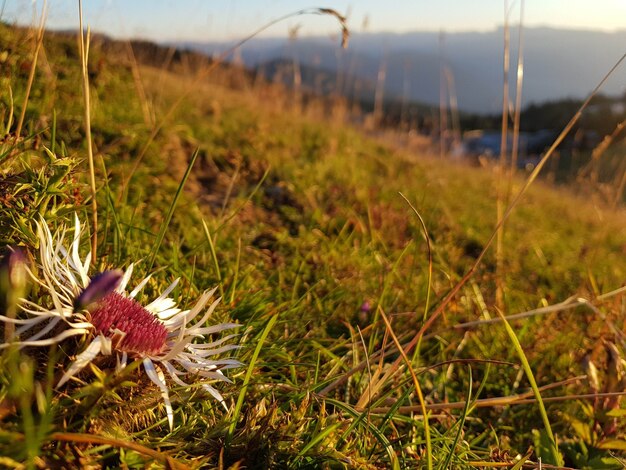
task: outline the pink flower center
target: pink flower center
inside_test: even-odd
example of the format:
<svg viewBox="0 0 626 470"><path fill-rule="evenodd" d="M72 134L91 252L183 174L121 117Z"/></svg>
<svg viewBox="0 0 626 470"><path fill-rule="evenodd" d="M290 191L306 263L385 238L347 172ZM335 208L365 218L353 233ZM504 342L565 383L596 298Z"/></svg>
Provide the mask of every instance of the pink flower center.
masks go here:
<svg viewBox="0 0 626 470"><path fill-rule="evenodd" d="M100 301L97 308L91 312L91 322L95 328L96 332L113 339L113 347L118 350L130 353L147 354L159 354L164 348L167 335L167 329L155 316L134 300L123 296L116 292L111 292Z"/></svg>

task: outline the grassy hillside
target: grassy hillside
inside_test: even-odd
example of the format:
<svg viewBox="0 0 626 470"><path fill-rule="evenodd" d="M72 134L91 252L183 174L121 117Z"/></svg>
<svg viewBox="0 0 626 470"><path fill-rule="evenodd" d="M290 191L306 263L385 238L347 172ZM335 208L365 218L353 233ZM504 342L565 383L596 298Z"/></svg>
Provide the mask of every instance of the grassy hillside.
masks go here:
<svg viewBox="0 0 626 470"><path fill-rule="evenodd" d="M42 468L93 466L137 468L161 464L229 468L456 468L514 466L518 455L529 461L523 468L535 468L538 462L593 468L619 468L625 443L619 398L583 398L580 394L623 391L624 297L618 290L626 278L626 214L581 198L572 191L535 182L507 222L500 268L491 250L452 301L443 300L479 257L495 226L498 174L491 168L474 168L392 147L344 124L328 103L310 103L304 109L279 87L255 82L242 71L220 67L196 79L209 65L163 52L163 65L129 55L128 48L95 40L90 51L91 118L97 178L98 248L90 274L135 264L134 282L154 273L137 300L147 304L177 278L182 279L170 295L184 308L192 308L202 292L217 285L222 300L207 324L233 321L241 325L234 340L241 348L224 354L237 358L244 366L224 372L233 383L216 383L229 412L199 388L168 383L174 411L174 429L170 430L159 391L135 361L128 372L115 374L115 358L101 356L61 388L55 384L89 340L70 338L53 347L4 348L0 376L0 461L8 466ZM75 37L47 34L40 53L20 139L15 139L17 120L23 108L34 48L32 33L0 25L1 94L0 99L0 238L3 246L22 246L33 264L39 255L35 226L42 216L52 229L73 225L74 212L93 231L79 59ZM393 340L406 344L433 314L439 315L404 360ZM40 287L31 283L27 299L40 304L51 303ZM494 318L543 309L511 322L512 332ZM545 401L545 414L531 390L535 380ZM559 450L551 449L547 420L556 438ZM590 360L597 367L598 383L588 376ZM503 289L503 303L496 309L497 285ZM513 194L523 185L522 175L513 179ZM89 253L89 240L84 236L80 256ZM513 405L518 393L528 401ZM510 397L497 403L480 400Z"/></svg>

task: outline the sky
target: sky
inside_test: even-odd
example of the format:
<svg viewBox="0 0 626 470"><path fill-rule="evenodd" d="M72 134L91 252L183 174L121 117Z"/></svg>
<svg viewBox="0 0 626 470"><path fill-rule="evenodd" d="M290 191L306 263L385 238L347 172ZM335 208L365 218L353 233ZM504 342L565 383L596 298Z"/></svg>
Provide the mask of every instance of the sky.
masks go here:
<svg viewBox="0 0 626 470"><path fill-rule="evenodd" d="M176 41L232 41L243 37L275 19L296 11L312 7L332 8L347 16L350 30L354 32L404 32L417 30L454 32L463 31L490 31L503 24L505 0L307 0L83 0L83 22L94 31L105 33L116 38L142 38L159 42ZM524 4L524 23L525 27L548 26L561 28L612 31L626 28L626 0L526 0ZM299 27L299 35L304 36L338 34L337 23L330 16L302 15L281 21L264 32L261 36L272 37L286 36L290 28ZM78 0L48 0L47 26L52 29L75 29L78 24ZM0 18L6 23L31 24L34 11L40 12L44 0L0 0ZM521 0L508 0L510 22L516 25L519 21Z"/></svg>

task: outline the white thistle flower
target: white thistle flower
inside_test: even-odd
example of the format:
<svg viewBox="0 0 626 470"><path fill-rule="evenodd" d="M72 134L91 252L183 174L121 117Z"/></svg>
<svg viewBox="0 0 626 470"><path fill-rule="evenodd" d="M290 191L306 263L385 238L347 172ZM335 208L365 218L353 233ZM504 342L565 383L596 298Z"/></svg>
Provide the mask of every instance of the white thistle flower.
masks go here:
<svg viewBox="0 0 626 470"><path fill-rule="evenodd" d="M30 278L49 296L49 305L44 306L24 299L21 306L24 316L15 319L0 315L0 322L15 324L17 328L11 341L0 343L0 350L14 344L21 346L45 346L60 342L71 336L85 336L92 340L87 347L79 354L60 380L57 387L68 381L100 354L109 355L115 353L118 360L118 370L126 366L128 358L140 359L147 376L159 388L165 404L169 426L173 429L173 409L170 401L165 371L175 384L188 386L182 379L188 375L201 377L200 385L226 408L225 400L209 382L230 380L222 374L222 370L241 366L240 362L234 359L213 357L239 347L225 342L237 335L230 335L209 343L196 342L207 336L240 326L232 323L204 326L219 302L219 298L209 303L216 289L204 292L191 310L180 310L173 299L168 297L177 284L177 279L157 298L147 305L142 305L134 299L150 279L150 275L144 279L130 292L126 291L133 269L132 263L124 273L97 276L91 279L88 274L91 258L89 253L82 262L78 253L82 228L76 215L73 239L67 248L65 245L67 229L63 227L53 235L43 221L37 224L37 234L40 242L39 277L29 269ZM83 297L89 297L90 310L79 309Z"/></svg>

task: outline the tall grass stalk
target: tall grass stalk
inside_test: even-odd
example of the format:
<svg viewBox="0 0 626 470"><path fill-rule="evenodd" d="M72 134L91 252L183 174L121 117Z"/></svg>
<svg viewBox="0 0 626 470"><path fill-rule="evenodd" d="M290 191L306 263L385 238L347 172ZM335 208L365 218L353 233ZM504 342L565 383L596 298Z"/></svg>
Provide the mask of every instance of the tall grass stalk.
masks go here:
<svg viewBox="0 0 626 470"><path fill-rule="evenodd" d="M461 129L455 81L454 74L451 67L447 66L444 69L445 82L448 93L452 134L452 140L454 144L460 144L462 136L461 135Z"/></svg>
<svg viewBox="0 0 626 470"><path fill-rule="evenodd" d="M599 166L601 157L626 128L626 118L617 124L611 134L606 135L600 143L592 150L591 159L583 168L579 170L577 177L578 181L582 182L587 185L590 183L597 186L599 175ZM612 203L612 209L616 209L620 202L622 201L624 188L626 187L626 167L623 160L620 168L616 169L614 181L615 191Z"/></svg>
<svg viewBox="0 0 626 470"><path fill-rule="evenodd" d="M626 171L623 171L621 178L617 177L619 180L619 184L616 184L617 188L616 187L615 194L612 206L615 210L622 200L624 191L626 187Z"/></svg>
<svg viewBox="0 0 626 470"><path fill-rule="evenodd" d="M445 41L445 34L442 29L439 34L439 50L440 72L440 86L439 109L439 155L440 159L443 159L445 155L445 139L447 132L447 107L445 83L444 71L445 65L444 49Z"/></svg>
<svg viewBox="0 0 626 470"><path fill-rule="evenodd" d="M504 1L504 28L503 71L502 113L501 122L501 144L496 183L497 187L497 221L498 225L496 243L496 252L495 256L496 262L496 306L500 309L504 308L503 278L504 276L504 224L502 220L506 202L504 200L505 195L503 179L505 168L507 164L508 127L509 115L509 79L510 57L510 31L508 18L509 14L508 0Z"/></svg>
<svg viewBox="0 0 626 470"><path fill-rule="evenodd" d="M36 32L35 43L31 65L21 112L17 124L15 134L15 142L17 143L20 137L25 117L30 94L34 80L37 64L39 54L43 41L45 29L45 24L47 16L47 0L44 0L42 7L41 15L39 25Z"/></svg>
<svg viewBox="0 0 626 470"><path fill-rule="evenodd" d="M373 117L374 125L377 127L382 125L384 98L385 84L387 72L387 47L385 50L380 61L378 70L375 88Z"/></svg>
<svg viewBox="0 0 626 470"><path fill-rule="evenodd" d="M135 86L138 96L145 124L148 128L153 128L155 124L155 119L154 114L143 85L139 68L130 40L125 42L126 48L130 62L130 66Z"/></svg>
<svg viewBox="0 0 626 470"><path fill-rule="evenodd" d="M522 102L522 94L524 71L523 30L524 0L520 1L520 11L518 31L517 66L514 113L513 128L513 134L511 154L511 160L508 185L507 198L507 203L512 189L512 180L517 166L519 150L519 138L521 114Z"/></svg>
<svg viewBox="0 0 626 470"><path fill-rule="evenodd" d="M90 31L88 27L86 38L84 37L83 21L82 0L79 0L79 50L81 62L82 84L84 104L84 122L89 168L93 229L91 235L91 241L92 261L95 263L97 255L98 239L98 225L95 170L91 129L90 96L88 68L88 59L90 40Z"/></svg>

